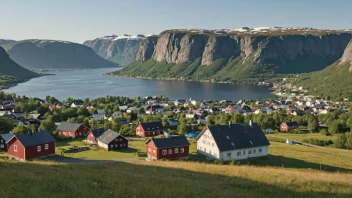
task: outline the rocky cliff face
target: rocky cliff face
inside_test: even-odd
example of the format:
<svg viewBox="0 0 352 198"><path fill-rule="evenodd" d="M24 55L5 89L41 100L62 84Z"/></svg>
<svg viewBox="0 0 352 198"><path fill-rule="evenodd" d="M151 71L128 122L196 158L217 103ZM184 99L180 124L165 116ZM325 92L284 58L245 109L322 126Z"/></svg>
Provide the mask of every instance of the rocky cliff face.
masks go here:
<svg viewBox="0 0 352 198"><path fill-rule="evenodd" d="M47 40L25 40L11 43L3 46L12 59L17 63L25 67L31 68L42 69L47 69L51 68L58 69L66 69L89 68L118 67L118 65L103 58L99 56L90 48L86 46L80 44L63 41Z"/></svg>
<svg viewBox="0 0 352 198"><path fill-rule="evenodd" d="M114 35L108 36L87 41L86 40L83 44L91 48L99 55L104 58L117 63L123 66L128 64L135 60L138 48L141 41L145 39L145 35L130 36L132 35L125 35L121 36Z"/></svg>
<svg viewBox="0 0 352 198"><path fill-rule="evenodd" d="M5 45L13 42L17 42L13 40L0 39L0 45Z"/></svg>
<svg viewBox="0 0 352 198"><path fill-rule="evenodd" d="M352 39L347 46L341 59L339 64L341 65L342 64L349 63L350 65L349 71L352 72Z"/></svg>
<svg viewBox="0 0 352 198"><path fill-rule="evenodd" d="M145 61L151 58L154 52L155 47L157 43L158 37L156 36L151 36L141 41L141 42L138 47L138 49L136 55L136 60L139 61Z"/></svg>
<svg viewBox="0 0 352 198"><path fill-rule="evenodd" d="M275 68L275 72L282 73L293 73L308 72L322 69L339 59L342 55L346 46L352 37L352 32L334 32L309 30L301 31L289 29L291 31L276 32L246 33L229 31L213 32L182 30L170 30L162 32L158 37L157 42L142 42L139 47L135 60L144 61L148 60L151 50L154 49L153 54L151 58L158 62L174 63L178 64L191 62L200 57L202 65L209 65L219 59L224 59L240 57L245 61L250 60L253 64L265 69L266 67ZM308 69L306 65L310 65Z"/></svg>

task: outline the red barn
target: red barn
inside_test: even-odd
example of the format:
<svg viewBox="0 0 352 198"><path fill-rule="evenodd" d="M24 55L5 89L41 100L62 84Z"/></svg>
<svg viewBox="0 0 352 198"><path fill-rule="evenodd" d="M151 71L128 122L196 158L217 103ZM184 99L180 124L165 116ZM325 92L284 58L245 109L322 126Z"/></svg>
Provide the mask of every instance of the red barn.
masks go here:
<svg viewBox="0 0 352 198"><path fill-rule="evenodd" d="M147 123L139 123L136 128L136 135L142 137L152 137L165 134L164 133L164 128L161 122L151 122Z"/></svg>
<svg viewBox="0 0 352 198"><path fill-rule="evenodd" d="M187 159L189 156L189 148L190 144L186 138L185 136L171 136L173 137L165 138L151 138L145 143L147 148L147 154L149 159L155 159L153 160L164 159Z"/></svg>
<svg viewBox="0 0 352 198"><path fill-rule="evenodd" d="M108 130L109 129L104 128L100 128L100 129L93 130L90 132L89 133L87 137L87 142L91 144L96 144L97 142L97 138L102 135L102 134Z"/></svg>
<svg viewBox="0 0 352 198"><path fill-rule="evenodd" d="M297 129L299 126L300 125L296 122L289 122L285 123L285 122L281 124L280 127L280 131L284 131L286 132L290 131L294 129Z"/></svg>
<svg viewBox="0 0 352 198"><path fill-rule="evenodd" d="M77 123L71 123L63 122L58 126L57 130L58 129L60 134L65 136L68 137L73 137L71 138L79 137L83 137L87 136L90 131L91 130L87 127L81 124Z"/></svg>
<svg viewBox="0 0 352 198"><path fill-rule="evenodd" d="M8 154L10 159L23 160L29 160L33 159L46 157L51 155L55 155L55 145L56 139L47 131L41 131L39 132L22 134L17 136L14 136L7 142L8 146Z"/></svg>

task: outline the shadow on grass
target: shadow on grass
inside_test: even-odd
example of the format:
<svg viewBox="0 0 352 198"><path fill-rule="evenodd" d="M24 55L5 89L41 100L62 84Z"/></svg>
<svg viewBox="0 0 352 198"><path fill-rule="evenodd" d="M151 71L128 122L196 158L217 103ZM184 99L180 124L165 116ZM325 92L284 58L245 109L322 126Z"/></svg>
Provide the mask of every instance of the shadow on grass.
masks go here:
<svg viewBox="0 0 352 198"><path fill-rule="evenodd" d="M276 183L275 185L265 182L255 181L242 177L230 176L185 170L183 169L131 164L122 162L116 163L85 165L43 165L31 163L14 163L9 166L4 162L0 161L0 169L2 177L6 183L7 187L2 189L2 196L7 197L36 197L40 196L69 197L173 197L265 197L297 197L301 198L308 197L349 197L348 190L342 190L351 188L350 184L336 184L326 181L319 181L311 183L311 181L299 181L291 186L285 184L285 180L277 183L275 178L270 179L272 183ZM325 186L345 193L333 193L323 186ZM20 175L16 178L12 175ZM20 183L21 189L17 187ZM297 190L292 190L296 188L301 188Z"/></svg>
<svg viewBox="0 0 352 198"><path fill-rule="evenodd" d="M81 146L86 144L82 143L84 142L82 141L86 139L82 137L79 137L70 139L62 140L58 140L56 143L56 147L74 146ZM74 143L78 145L76 145L72 144L72 142L76 142Z"/></svg>
<svg viewBox="0 0 352 198"><path fill-rule="evenodd" d="M291 168L308 169L312 169L325 171L334 172L352 172L352 170L344 168L327 165L316 163L309 162L302 160L291 158L283 157L285 156L267 155L269 156L258 158L252 158L247 160L241 161L242 163L247 164L259 166L269 166L278 167Z"/></svg>

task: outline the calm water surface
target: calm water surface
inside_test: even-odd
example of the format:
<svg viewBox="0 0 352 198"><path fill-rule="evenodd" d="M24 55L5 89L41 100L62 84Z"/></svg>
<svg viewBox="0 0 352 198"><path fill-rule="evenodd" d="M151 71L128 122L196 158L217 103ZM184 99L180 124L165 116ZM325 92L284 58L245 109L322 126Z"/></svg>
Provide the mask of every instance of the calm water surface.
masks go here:
<svg viewBox="0 0 352 198"><path fill-rule="evenodd" d="M68 97L79 98L91 98L104 97L108 95L115 96L125 96L130 97L143 96L152 96L165 95L172 99L214 99L221 100L223 99L230 100L251 99L273 97L270 93L269 88L265 86L249 85L220 84L182 81L152 80L103 76L104 73L116 70L117 69L105 68L103 69L96 69L81 71L61 71L51 72L57 75L39 77L5 90L4 91L8 93L15 93L18 95L24 95L34 97L44 98L48 95L56 97L61 100Z"/></svg>

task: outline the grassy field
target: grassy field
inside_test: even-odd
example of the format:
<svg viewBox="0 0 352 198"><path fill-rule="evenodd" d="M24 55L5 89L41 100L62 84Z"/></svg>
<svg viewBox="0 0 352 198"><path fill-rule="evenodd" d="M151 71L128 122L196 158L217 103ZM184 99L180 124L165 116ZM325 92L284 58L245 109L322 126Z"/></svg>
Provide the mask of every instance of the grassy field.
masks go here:
<svg viewBox="0 0 352 198"><path fill-rule="evenodd" d="M276 138L289 139L294 140L301 141L304 139L310 139L310 138L322 140L331 140L333 141L337 139L338 135L334 134L331 136L325 136L318 133L314 133L298 134L290 133L278 132L274 132L276 133L266 135L269 138L273 137Z"/></svg>
<svg viewBox="0 0 352 198"><path fill-rule="evenodd" d="M28 162L24 163L0 160L0 169L1 175L0 186L7 186L0 189L1 197L130 197L245 197L281 197L352 197L352 173L333 173L308 170L287 169L267 167L217 165L191 162L169 161L150 162L144 161L138 161L131 163L118 162L99 164L61 164L49 162Z"/></svg>

